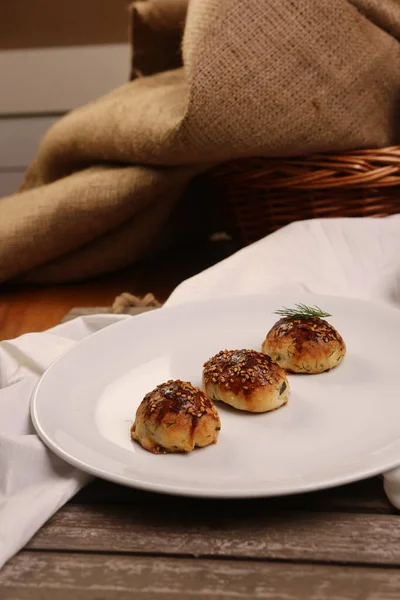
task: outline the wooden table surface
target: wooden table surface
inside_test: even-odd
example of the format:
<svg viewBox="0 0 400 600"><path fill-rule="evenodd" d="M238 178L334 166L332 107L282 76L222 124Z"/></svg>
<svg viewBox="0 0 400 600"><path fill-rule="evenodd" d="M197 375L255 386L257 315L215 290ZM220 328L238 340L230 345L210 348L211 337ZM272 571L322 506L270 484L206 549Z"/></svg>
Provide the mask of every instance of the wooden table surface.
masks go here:
<svg viewBox="0 0 400 600"><path fill-rule="evenodd" d="M93 481L52 517L21 552L9 561L0 573L0 600L125 600L192 598L228 599L311 600L398 600L400 596L400 521L397 511L387 502L380 477L365 481L318 493L282 498L233 501L221 500L199 500L146 493L98 480ZM227 255L230 249L222 247L188 249L186 254L174 253L92 283L48 288L6 289L0 293L0 337L4 339L28 331L44 329L57 323L72 306L110 305L115 295L125 290L139 295L152 291L163 301L178 282Z"/></svg>
<svg viewBox="0 0 400 600"><path fill-rule="evenodd" d="M117 295L127 291L139 296L152 292L161 302L165 301L176 286L181 282L228 256L234 251L232 242L226 241L218 243L202 244L170 251L124 270L95 280L82 283L47 287L39 286L21 287L3 285L0 289L0 340L9 339L27 332L44 330L59 323L67 312L74 307L110 306Z"/></svg>

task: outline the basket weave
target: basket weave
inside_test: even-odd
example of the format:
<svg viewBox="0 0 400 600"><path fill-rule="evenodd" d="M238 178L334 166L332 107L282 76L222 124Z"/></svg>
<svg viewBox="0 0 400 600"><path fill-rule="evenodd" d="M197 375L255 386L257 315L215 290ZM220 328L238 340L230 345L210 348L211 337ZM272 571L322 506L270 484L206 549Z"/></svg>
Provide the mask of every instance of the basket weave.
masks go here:
<svg viewBox="0 0 400 600"><path fill-rule="evenodd" d="M241 245L249 244L294 221L315 218L344 217L380 217L400 213L400 146L372 150L364 150L334 154L320 154L306 157L287 159L248 158L225 163L212 170L208 176L225 205L231 223Z"/></svg>

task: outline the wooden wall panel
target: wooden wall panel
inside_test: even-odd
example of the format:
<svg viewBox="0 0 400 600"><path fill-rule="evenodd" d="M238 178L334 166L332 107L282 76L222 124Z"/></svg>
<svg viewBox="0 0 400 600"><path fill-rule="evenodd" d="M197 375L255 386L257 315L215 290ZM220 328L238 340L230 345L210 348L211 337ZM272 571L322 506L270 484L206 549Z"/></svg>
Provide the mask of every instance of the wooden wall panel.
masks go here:
<svg viewBox="0 0 400 600"><path fill-rule="evenodd" d="M129 22L129 0L0 0L0 49L37 48L64 46L121 43L128 42Z"/></svg>
<svg viewBox="0 0 400 600"><path fill-rule="evenodd" d="M37 146L43 134L59 116L68 111L99 97L127 81L130 75L129 16L129 0L0 0L0 198L15 191L21 182L25 168L35 155Z"/></svg>

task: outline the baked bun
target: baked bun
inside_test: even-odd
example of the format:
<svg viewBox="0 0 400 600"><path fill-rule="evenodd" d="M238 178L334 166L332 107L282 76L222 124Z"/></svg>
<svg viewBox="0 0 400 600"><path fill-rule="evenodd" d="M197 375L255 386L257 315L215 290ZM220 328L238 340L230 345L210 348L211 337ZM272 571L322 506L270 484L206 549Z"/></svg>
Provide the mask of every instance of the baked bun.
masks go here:
<svg viewBox="0 0 400 600"><path fill-rule="evenodd" d="M262 345L262 352L268 355L288 372L315 374L329 370L339 365L346 353L346 346L340 334L326 321L316 316L305 318L282 318L272 327Z"/></svg>
<svg viewBox="0 0 400 600"><path fill-rule="evenodd" d="M147 450L156 454L162 454L170 452L191 452L196 445L202 447L216 442L221 427L218 412L213 404L202 391L189 383L178 380L170 380L158 386L151 392L147 394L137 409L136 418L131 430L131 438L137 441Z"/></svg>
<svg viewBox="0 0 400 600"><path fill-rule="evenodd" d="M223 350L210 359L204 364L203 377L203 387L207 395L213 400L220 400L240 410L252 412L264 412L276 409L287 403L290 389L284 370L268 356L253 350Z"/></svg>

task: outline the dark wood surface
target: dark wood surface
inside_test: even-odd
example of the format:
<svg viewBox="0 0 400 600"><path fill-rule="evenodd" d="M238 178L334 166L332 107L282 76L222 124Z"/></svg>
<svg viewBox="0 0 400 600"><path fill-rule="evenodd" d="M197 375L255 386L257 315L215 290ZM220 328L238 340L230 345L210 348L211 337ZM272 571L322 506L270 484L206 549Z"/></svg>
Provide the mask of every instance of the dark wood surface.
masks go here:
<svg viewBox="0 0 400 600"><path fill-rule="evenodd" d="M386 499L380 477L321 492L283 498L232 501L182 498L148 493L115 485L105 481L95 480L52 517L23 550L6 565L0 576L0 597L10 599L101 599L194 598L198 597L214 599L257 598L292 600L397 600L400 596L400 539L399 516Z"/></svg>
<svg viewBox="0 0 400 600"><path fill-rule="evenodd" d="M381 478L376 478L320 492L279 498L232 501L183 498L154 494L123 487L100 480L94 480L51 518L20 553L9 561L0 573L0 598L14 600L138 600L156 598L167 600L180 598L299 600L398 600L400 596L400 524L398 512L390 505L384 493ZM213 249L166 257L163 263L151 262L90 284L42 289L43 298L51 298L53 307L47 320L34 321L39 311L39 290L9 289L1 295L3 311L0 321L4 331L21 331L49 326L73 305L111 305L113 295L125 290L140 294L151 291L164 300L178 282L223 257L220 248L218 257ZM19 315L16 325L9 322L10 315Z"/></svg>
<svg viewBox="0 0 400 600"><path fill-rule="evenodd" d="M376 568L366 569L362 567L346 568L342 566L251 561L242 561L203 559L190 559L140 556L63 553L21 553L3 575L7 600L30 600L38 598L42 600L137 600L152 599L175 600L179 598L197 598L217 600L231 599L308 600L383 600L399 600L400 573L392 569Z"/></svg>
<svg viewBox="0 0 400 600"><path fill-rule="evenodd" d="M68 2L54 2L50 0L0 0L0 50L36 48L47 48L101 44L128 43L129 17L128 8L131 0L68 0Z"/></svg>

